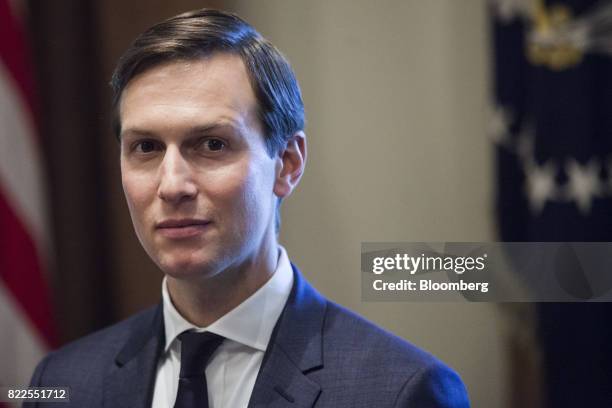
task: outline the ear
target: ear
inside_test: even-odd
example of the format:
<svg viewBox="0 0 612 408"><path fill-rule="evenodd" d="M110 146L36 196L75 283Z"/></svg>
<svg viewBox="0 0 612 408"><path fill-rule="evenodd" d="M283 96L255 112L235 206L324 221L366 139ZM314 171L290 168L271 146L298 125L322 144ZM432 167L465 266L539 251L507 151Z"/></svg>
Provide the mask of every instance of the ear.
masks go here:
<svg viewBox="0 0 612 408"><path fill-rule="evenodd" d="M285 148L278 152L275 177L274 192L277 197L282 198L288 197L297 185L304 171L305 167L307 153L306 134L302 131L298 131L287 142Z"/></svg>

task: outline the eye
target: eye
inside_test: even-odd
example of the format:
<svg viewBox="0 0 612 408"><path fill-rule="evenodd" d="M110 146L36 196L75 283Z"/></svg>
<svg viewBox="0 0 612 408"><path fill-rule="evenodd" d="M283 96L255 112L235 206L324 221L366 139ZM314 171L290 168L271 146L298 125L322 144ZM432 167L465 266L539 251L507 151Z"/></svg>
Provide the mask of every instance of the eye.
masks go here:
<svg viewBox="0 0 612 408"><path fill-rule="evenodd" d="M205 151L212 152L219 152L227 148L227 144L223 140L215 138L208 138L203 140L198 144L197 148Z"/></svg>
<svg viewBox="0 0 612 408"><path fill-rule="evenodd" d="M158 148L158 144L155 141L151 140L143 140L136 142L133 146L133 150L138 153L150 153L154 151Z"/></svg>

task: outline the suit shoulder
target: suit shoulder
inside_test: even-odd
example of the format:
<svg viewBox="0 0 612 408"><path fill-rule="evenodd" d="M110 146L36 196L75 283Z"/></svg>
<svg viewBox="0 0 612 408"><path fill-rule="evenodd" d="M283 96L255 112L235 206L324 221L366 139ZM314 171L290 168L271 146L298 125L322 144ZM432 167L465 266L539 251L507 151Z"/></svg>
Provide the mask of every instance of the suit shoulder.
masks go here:
<svg viewBox="0 0 612 408"><path fill-rule="evenodd" d="M117 323L71 342L48 354L40 365L44 367L47 374L54 372L63 371L64 368L70 368L69 372L81 368L106 365L111 363L132 334L137 330L150 324L156 312L157 306L153 306Z"/></svg>
<svg viewBox="0 0 612 408"><path fill-rule="evenodd" d="M337 350L339 354L358 350L358 355L365 360L375 360L378 366L399 367L403 370L410 368L416 370L428 367L437 367L453 371L431 354L390 332L367 320L363 317L335 303L328 301L325 329L331 350Z"/></svg>
<svg viewBox="0 0 612 408"><path fill-rule="evenodd" d="M432 355L401 338L387 331L349 310L328 301L324 332L324 355L326 370L322 370L318 380L326 385L329 395L336 399L349 401L348 406L382 406L394 401L392 406L425 406L451 408L468 408L469 403L465 386L456 372Z"/></svg>

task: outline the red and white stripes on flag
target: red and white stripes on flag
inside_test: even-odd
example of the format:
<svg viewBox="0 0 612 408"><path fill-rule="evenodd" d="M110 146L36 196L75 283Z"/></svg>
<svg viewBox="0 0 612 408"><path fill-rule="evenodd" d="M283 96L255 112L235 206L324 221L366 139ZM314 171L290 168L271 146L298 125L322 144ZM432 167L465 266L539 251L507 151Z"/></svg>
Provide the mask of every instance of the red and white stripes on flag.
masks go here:
<svg viewBox="0 0 612 408"><path fill-rule="evenodd" d="M48 252L48 227L46 215L45 189L40 140L36 132L35 109L35 96L32 73L28 58L29 52L22 22L14 8L15 1L0 0L0 385L11 386L27 385L33 369L54 341L50 296L45 268Z"/></svg>

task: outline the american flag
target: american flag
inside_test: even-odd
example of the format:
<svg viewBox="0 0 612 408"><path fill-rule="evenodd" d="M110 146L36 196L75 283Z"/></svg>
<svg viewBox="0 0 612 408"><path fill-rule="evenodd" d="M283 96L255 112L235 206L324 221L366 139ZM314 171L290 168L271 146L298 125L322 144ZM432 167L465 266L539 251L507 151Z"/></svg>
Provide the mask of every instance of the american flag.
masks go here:
<svg viewBox="0 0 612 408"><path fill-rule="evenodd" d="M41 135L37 133L36 116L36 95L29 55L29 50L23 18L23 10L16 1L0 0L0 386L26 386L36 364L55 341L50 298L48 269L50 252L48 236L50 231L46 215L45 184L41 148Z"/></svg>

